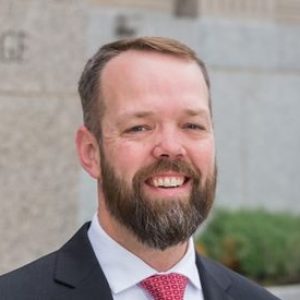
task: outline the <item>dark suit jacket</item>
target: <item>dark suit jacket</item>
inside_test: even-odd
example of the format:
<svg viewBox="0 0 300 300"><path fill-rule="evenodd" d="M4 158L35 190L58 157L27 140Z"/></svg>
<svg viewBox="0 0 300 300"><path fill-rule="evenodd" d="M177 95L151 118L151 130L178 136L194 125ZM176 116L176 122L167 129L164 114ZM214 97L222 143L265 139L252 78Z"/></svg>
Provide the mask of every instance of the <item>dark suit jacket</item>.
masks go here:
<svg viewBox="0 0 300 300"><path fill-rule="evenodd" d="M87 223L76 233L74 237L59 250L21 268L5 275L0 276L0 300L68 300L113 300L108 283L98 263L95 255L87 237L87 231L90 223ZM196 264L199 271L202 283L205 300L273 300L277 299L262 288L237 274L220 265L205 258L197 256Z"/></svg>

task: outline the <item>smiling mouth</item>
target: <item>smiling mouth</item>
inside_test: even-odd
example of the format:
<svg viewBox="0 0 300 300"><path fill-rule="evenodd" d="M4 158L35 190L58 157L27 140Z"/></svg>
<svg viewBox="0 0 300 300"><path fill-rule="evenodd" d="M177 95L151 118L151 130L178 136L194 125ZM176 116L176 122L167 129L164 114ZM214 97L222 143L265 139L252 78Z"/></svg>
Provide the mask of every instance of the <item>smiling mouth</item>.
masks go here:
<svg viewBox="0 0 300 300"><path fill-rule="evenodd" d="M149 185L156 188L163 188L168 189L173 188L177 188L182 186L189 181L189 178L185 176L156 176L151 178L150 178L145 182Z"/></svg>

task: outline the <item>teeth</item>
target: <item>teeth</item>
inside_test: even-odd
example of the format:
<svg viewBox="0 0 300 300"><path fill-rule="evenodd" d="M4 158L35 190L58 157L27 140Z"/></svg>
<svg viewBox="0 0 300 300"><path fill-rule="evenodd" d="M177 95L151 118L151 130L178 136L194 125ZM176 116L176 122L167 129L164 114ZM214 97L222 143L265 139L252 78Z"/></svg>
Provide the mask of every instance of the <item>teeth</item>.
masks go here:
<svg viewBox="0 0 300 300"><path fill-rule="evenodd" d="M154 186L157 187L175 187L183 185L184 179L183 177L160 177L158 178L154 178L152 181Z"/></svg>

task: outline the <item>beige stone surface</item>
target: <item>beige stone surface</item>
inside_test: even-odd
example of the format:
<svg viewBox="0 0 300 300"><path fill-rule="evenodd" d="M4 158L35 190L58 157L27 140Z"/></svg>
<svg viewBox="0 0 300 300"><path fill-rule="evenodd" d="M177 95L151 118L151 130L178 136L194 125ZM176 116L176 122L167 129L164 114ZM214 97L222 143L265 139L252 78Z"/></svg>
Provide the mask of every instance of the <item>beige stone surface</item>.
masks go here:
<svg viewBox="0 0 300 300"><path fill-rule="evenodd" d="M56 248L70 236L76 227L77 203L77 185L79 169L73 144L74 132L78 118L78 98L71 95L60 95L52 96L40 94L32 94L25 96L1 95L0 100L0 117L1 121L0 134L0 180L1 184L0 195L0 209L1 213L0 224L0 273L10 270Z"/></svg>
<svg viewBox="0 0 300 300"><path fill-rule="evenodd" d="M80 1L0 0L0 141L0 213L0 274L12 269L57 248L70 237L78 225L78 184L80 173L80 168L76 158L74 144L74 132L81 119L79 100L76 91L78 78L85 60L85 13Z"/></svg>
<svg viewBox="0 0 300 300"><path fill-rule="evenodd" d="M64 92L70 92L74 91L74 84L77 80L78 74L84 60L85 33L84 10L78 1L61 1L51 0L47 1L29 0L25 1L7 0L1 0L0 5L0 91L20 91L51 92L57 91Z"/></svg>
<svg viewBox="0 0 300 300"><path fill-rule="evenodd" d="M165 1L157 0L84 0L89 4L103 6L109 6L126 7L141 8L149 10L155 10L168 12L172 12L173 10L174 4L174 0L163 0Z"/></svg>
<svg viewBox="0 0 300 300"><path fill-rule="evenodd" d="M12 269L59 247L76 229L89 200L94 203L94 194L90 193L86 177L82 176L74 148L74 132L81 119L80 106L76 91L78 79L88 52L99 47L101 43L115 38L113 29L119 13L129 15L129 26L133 22L137 33L173 36L202 49L210 66L217 67L221 74L212 72L214 84L215 98L232 102L235 109L240 107L236 99L244 99L249 90L248 86L256 87L258 81L262 89L255 92L258 98L258 104L262 103L261 99L289 99L298 103L298 50L297 28L292 29L276 24L274 20L299 22L300 0L199 0L199 20L177 19L170 14L175 11L174 1L140 0L0 0L0 199L0 274ZM286 191L290 192L290 207L296 206L297 184L290 186L289 177L297 183L298 169L289 165L284 159L280 165L280 141L287 141L290 149L288 157L295 158L294 166L298 163L296 151L299 147L292 135L286 135L286 131L278 130L273 160L267 148L263 148L270 160L268 164L278 166L279 174L273 167L267 170L262 190L273 191L272 199L279 195L273 187L276 182L270 174L275 174L276 180L280 181L278 174L287 179L281 182L284 202L289 204ZM230 159L236 153L231 149L240 149L235 145L241 141L233 139L229 145L227 138L223 165L229 173L225 177L237 183L236 156L233 163ZM271 69L278 66L284 70L291 68L293 76L283 76L284 81L275 81L270 77L258 80L256 75L257 63L260 68ZM229 118L220 104L220 123L225 124L224 139L229 131L235 134L239 127L234 114ZM281 116L281 107L270 110L266 104L253 123L264 126L265 111L270 112L268 121L274 116ZM298 121L296 105L291 101L290 117L286 114L296 135ZM232 182L224 181L228 198L233 203L231 194L239 196L239 187ZM213 22L207 26L202 22L205 17L230 20L224 29L221 23ZM253 23L234 29L235 19L262 21L253 27ZM264 166L255 151L260 147L251 140L254 158L259 158L253 166ZM259 190L255 182L250 188L253 193L247 196L252 201ZM273 137L273 127L266 133L260 129L262 140L266 141L265 136ZM236 71L248 69L243 79L240 74L232 76ZM264 29L263 22L270 22L275 25ZM239 89L229 89L233 81ZM249 112L255 112L256 107L249 106ZM252 124L249 131L254 133ZM257 175L257 182L262 179ZM256 169L250 174L256 174ZM277 60L277 53L281 54Z"/></svg>
<svg viewBox="0 0 300 300"><path fill-rule="evenodd" d="M268 21L272 20L275 21L298 23L300 22L300 0L228 0L224 1L216 0L197 0L199 4L199 16L218 16L233 19L237 19L260 20Z"/></svg>

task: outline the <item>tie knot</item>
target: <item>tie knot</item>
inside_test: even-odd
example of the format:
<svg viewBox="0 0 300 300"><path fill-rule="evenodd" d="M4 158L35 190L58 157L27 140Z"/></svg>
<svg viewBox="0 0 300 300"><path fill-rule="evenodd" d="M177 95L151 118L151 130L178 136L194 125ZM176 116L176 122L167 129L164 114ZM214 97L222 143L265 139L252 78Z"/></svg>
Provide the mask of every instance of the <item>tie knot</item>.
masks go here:
<svg viewBox="0 0 300 300"><path fill-rule="evenodd" d="M156 275L149 277L142 281L140 285L146 290L153 296L154 300L183 300L183 297L188 280L185 276L179 274L173 273L163 275Z"/></svg>

